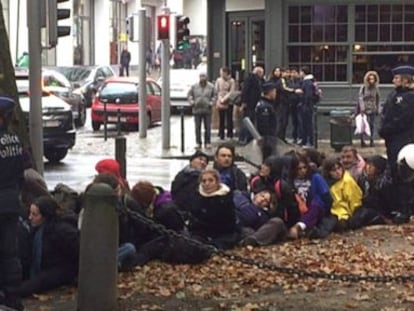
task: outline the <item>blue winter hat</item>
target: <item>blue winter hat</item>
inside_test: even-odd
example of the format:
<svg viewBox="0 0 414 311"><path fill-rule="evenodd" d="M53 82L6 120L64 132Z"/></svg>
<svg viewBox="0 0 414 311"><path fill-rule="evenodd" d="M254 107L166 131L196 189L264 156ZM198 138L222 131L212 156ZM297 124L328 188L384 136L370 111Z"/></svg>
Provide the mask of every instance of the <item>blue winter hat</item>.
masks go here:
<svg viewBox="0 0 414 311"><path fill-rule="evenodd" d="M275 83L271 82L265 82L262 86L263 93L265 93L265 94L272 90L272 89L276 89L277 87Z"/></svg>
<svg viewBox="0 0 414 311"><path fill-rule="evenodd" d="M10 110L14 108L15 104L15 102L12 98L3 96L0 96L0 112L5 112Z"/></svg>
<svg viewBox="0 0 414 311"><path fill-rule="evenodd" d="M414 67L407 65L402 65L404 66L399 66L393 69L392 70L392 74L395 75L414 75Z"/></svg>

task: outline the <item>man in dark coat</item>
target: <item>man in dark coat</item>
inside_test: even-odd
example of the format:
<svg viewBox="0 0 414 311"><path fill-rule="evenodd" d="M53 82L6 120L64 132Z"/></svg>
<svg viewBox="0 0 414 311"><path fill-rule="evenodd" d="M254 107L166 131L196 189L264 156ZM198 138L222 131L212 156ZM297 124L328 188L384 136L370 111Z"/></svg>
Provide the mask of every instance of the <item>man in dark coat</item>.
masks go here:
<svg viewBox="0 0 414 311"><path fill-rule="evenodd" d="M208 156L198 149L190 158L190 163L179 172L175 177L171 184L171 194L173 199L179 208L184 211L188 212L191 207L189 203L194 201L193 197L197 194L200 174L206 167L208 163Z"/></svg>
<svg viewBox="0 0 414 311"><path fill-rule="evenodd" d="M243 191L247 191L247 179L244 173L234 164L235 154L234 147L225 143L218 146L215 154L213 167L219 172L220 176L221 182L227 185L232 191L237 190Z"/></svg>
<svg viewBox="0 0 414 311"><path fill-rule="evenodd" d="M408 66L400 66L392 70L394 76L393 83L395 88L388 97L383 109L382 118L382 124L379 132L380 136L384 138L387 151L388 162L390 166L393 186L395 190L396 208L399 212L393 221L398 223L407 222L414 209L414 192L412 183L404 181L401 177L398 168L397 162L398 152L406 145L414 142L414 67Z"/></svg>
<svg viewBox="0 0 414 311"><path fill-rule="evenodd" d="M243 118L248 117L253 123L255 120L255 108L260 98L262 90L262 86L264 71L262 67L258 66L253 69L251 74L247 77L243 84L241 96L241 107L243 111ZM252 136L244 125L241 125L239 132L239 142L243 145L247 143L252 140Z"/></svg>
<svg viewBox="0 0 414 311"><path fill-rule="evenodd" d="M18 255L18 247L17 243L18 229L18 216L20 212L20 204L19 199L20 191L23 181L23 149L21 144L17 135L8 131L8 125L12 117L12 112L15 106L14 100L8 97L1 96L0 99L0 199L0 266L1 273L0 284L0 305L4 305L19 310L24 310L19 296L16 291L22 280L22 273L21 264Z"/></svg>
<svg viewBox="0 0 414 311"><path fill-rule="evenodd" d="M120 58L120 76L124 76L124 71L126 76L129 76L129 66L131 59L131 55L129 51L128 51L126 47L124 47L121 53Z"/></svg>
<svg viewBox="0 0 414 311"><path fill-rule="evenodd" d="M256 127L259 133L262 137L262 156L263 160L272 154L276 145L275 142L277 123L276 117L277 118L275 110L273 106L273 102L276 98L277 93L276 89L277 87L275 83L271 82L267 82L263 84L263 96L259 101L257 105L255 110L256 118Z"/></svg>

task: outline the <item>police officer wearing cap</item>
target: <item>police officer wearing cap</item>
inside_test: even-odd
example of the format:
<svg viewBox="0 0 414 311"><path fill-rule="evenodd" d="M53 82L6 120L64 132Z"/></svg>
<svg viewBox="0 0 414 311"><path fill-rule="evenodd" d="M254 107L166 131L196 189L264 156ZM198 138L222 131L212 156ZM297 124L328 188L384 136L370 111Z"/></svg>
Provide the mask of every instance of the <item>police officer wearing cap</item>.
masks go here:
<svg viewBox="0 0 414 311"><path fill-rule="evenodd" d="M0 271L0 304L18 310L23 310L23 306L16 289L20 286L22 275L21 265L18 255L17 237L18 219L20 211L20 205L19 198L20 190L23 180L23 149L21 144L17 135L9 131L8 127L15 104L14 100L8 97L0 96Z"/></svg>
<svg viewBox="0 0 414 311"><path fill-rule="evenodd" d="M267 82L262 85L263 94L261 98L258 102L255 109L255 118L256 116L255 124L257 129L259 133L262 137L262 154L263 160L273 153L276 140L273 138L276 137L277 121L277 116L274 108L273 103L276 99L277 95L277 85L272 82Z"/></svg>
<svg viewBox="0 0 414 311"><path fill-rule="evenodd" d="M413 185L407 182L402 179L398 169L397 160L399 151L406 145L414 142L414 67L405 65L397 67L392 70L393 76L393 83L395 88L389 95L384 106L382 114L382 123L379 132L380 136L384 138L387 151L387 155L392 177L396 200L396 208L399 212L393 220L397 223L408 222L410 216L414 210L414 196Z"/></svg>

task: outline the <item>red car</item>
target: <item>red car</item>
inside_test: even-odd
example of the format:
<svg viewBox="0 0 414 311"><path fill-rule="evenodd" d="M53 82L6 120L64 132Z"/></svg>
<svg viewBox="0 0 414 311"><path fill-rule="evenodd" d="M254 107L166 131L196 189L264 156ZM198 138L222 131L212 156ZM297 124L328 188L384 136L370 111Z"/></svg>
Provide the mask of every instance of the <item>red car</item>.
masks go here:
<svg viewBox="0 0 414 311"><path fill-rule="evenodd" d="M139 82L138 77L111 77L105 81L98 91L93 101L91 109L92 123L92 127L94 131L98 131L100 127L104 122L106 109L107 124L117 124L118 120L118 109L120 112L120 120L121 126L136 129L138 128L139 116L138 117L139 107L138 98ZM147 78L146 83L147 100L146 107L147 105L146 113L149 126L156 122L161 121L161 88L154 80Z"/></svg>

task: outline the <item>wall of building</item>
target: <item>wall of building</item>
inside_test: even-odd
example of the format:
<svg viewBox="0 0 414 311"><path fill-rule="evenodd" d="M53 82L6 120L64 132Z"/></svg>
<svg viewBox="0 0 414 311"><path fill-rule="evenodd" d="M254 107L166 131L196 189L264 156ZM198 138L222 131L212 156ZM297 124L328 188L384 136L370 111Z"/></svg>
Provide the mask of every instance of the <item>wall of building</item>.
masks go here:
<svg viewBox="0 0 414 311"><path fill-rule="evenodd" d="M94 42L95 48L95 64L109 64L110 47L111 37L111 31L109 15L110 5L110 1L104 0L95 0L95 21L94 25L95 33L95 38Z"/></svg>
<svg viewBox="0 0 414 311"><path fill-rule="evenodd" d="M207 0L196 0L198 1L190 0L184 0L184 6L183 15L190 17L190 23L189 27L191 31L190 35L207 36Z"/></svg>
<svg viewBox="0 0 414 311"><path fill-rule="evenodd" d="M226 12L232 11L253 10L264 10L265 6L265 1L263 0L253 0L255 1L249 0L226 0L225 7Z"/></svg>

